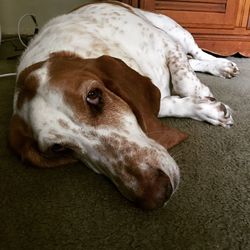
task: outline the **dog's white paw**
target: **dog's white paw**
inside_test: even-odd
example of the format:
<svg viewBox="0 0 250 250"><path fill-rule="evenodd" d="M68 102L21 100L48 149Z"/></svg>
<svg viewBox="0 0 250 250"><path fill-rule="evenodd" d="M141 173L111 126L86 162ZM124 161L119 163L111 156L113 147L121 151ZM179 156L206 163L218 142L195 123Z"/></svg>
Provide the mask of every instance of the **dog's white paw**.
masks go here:
<svg viewBox="0 0 250 250"><path fill-rule="evenodd" d="M225 78L231 78L239 74L239 70L236 64L235 63L223 58L217 58L217 59L212 61L211 64L212 66L211 73L214 75Z"/></svg>
<svg viewBox="0 0 250 250"><path fill-rule="evenodd" d="M195 104L195 115L194 119L202 121L205 121L214 125L219 125L226 128L230 128L233 124L232 112L229 106L226 105L220 102L216 101L216 99L211 97L207 97L205 98L199 99Z"/></svg>

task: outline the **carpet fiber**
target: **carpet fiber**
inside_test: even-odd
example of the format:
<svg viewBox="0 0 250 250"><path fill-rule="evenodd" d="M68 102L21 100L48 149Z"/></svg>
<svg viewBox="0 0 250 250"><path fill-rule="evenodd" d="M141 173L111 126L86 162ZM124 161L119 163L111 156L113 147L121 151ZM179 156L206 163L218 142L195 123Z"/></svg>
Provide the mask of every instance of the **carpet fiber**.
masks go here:
<svg viewBox="0 0 250 250"><path fill-rule="evenodd" d="M202 74L198 75L212 90L216 97L230 106L234 111L235 124L231 130L188 119L164 119L168 124L187 132L190 136L188 140L180 144L170 151L180 166L181 174L181 182L178 190L166 207L155 211L145 212L135 207L118 193L115 187L104 177L96 174L80 163L62 168L46 170L37 169L23 164L9 149L7 145L8 126L12 111L13 90L15 82L14 77L0 78L0 236L0 249L27 250L44 249L48 250L107 249L137 249L150 250L155 249L176 250L181 249L185 250L220 249L245 250L250 248L250 120L250 59L232 58L239 66L241 73L237 78L226 80L212 76ZM16 60L0 60L0 73L6 73L15 70Z"/></svg>

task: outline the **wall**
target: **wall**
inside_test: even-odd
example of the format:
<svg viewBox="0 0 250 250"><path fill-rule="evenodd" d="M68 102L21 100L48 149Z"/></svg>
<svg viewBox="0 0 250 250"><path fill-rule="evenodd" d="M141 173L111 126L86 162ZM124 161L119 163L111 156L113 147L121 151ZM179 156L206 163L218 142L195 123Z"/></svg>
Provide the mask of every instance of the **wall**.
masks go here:
<svg viewBox="0 0 250 250"><path fill-rule="evenodd" d="M56 16L67 12L84 3L92 1L90 0L0 0L0 23L3 34L17 34L17 24L20 17L27 13L31 13L36 16L39 27L40 27L50 19ZM32 34L34 30L34 25L31 18L27 17L23 20L21 27L21 34Z"/></svg>

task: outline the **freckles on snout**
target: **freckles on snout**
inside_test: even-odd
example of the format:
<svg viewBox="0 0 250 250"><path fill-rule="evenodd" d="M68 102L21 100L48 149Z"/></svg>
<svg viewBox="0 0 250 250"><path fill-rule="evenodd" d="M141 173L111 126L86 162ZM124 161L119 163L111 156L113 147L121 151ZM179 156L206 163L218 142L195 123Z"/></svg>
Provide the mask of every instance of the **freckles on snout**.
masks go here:
<svg viewBox="0 0 250 250"><path fill-rule="evenodd" d="M177 183L179 182L178 173L171 174L171 176L162 170L169 167L166 163L164 166L164 156L168 156L161 147L157 150L154 148L144 146L140 148L136 142L131 142L126 138L117 134L116 137L102 138L102 146L97 147L100 153L106 155L106 156L111 164L104 167L103 173L109 177L114 183L122 194L128 199L133 202L138 206L145 209L154 209L162 207L166 201L170 198L173 193ZM170 170L173 172L176 170Z"/></svg>

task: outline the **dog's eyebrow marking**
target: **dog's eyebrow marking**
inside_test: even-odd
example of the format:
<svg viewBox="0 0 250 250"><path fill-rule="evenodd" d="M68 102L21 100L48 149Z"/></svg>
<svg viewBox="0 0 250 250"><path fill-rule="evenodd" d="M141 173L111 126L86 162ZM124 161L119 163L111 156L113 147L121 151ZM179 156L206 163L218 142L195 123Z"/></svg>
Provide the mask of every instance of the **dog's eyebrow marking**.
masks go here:
<svg viewBox="0 0 250 250"><path fill-rule="evenodd" d="M23 70L20 74L17 81L16 86L17 104L16 102L17 109L21 109L23 105L26 100L29 101L35 96L39 87L39 81L38 77L34 74L35 71L41 68L44 64L44 62L39 62L37 63L32 65Z"/></svg>

